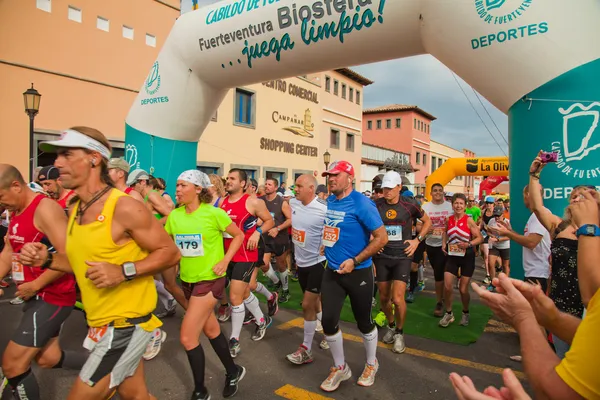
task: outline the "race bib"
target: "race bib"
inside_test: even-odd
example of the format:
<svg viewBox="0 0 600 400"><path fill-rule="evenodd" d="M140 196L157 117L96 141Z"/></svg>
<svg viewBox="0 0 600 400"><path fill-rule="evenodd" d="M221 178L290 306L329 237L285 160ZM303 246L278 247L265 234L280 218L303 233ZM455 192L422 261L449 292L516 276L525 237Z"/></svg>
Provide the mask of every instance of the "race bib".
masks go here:
<svg viewBox="0 0 600 400"><path fill-rule="evenodd" d="M108 331L110 329L115 329L107 325L100 327L89 327L88 334L83 343L83 347L90 351L92 351L97 343L99 342Z"/></svg>
<svg viewBox="0 0 600 400"><path fill-rule="evenodd" d="M402 239L402 226L398 225L386 225L385 228L387 232L389 241L401 241Z"/></svg>
<svg viewBox="0 0 600 400"><path fill-rule="evenodd" d="M327 247L333 247L335 244L339 239L340 232L340 228L336 227L330 226L325 225L324 228L322 240L322 244Z"/></svg>
<svg viewBox="0 0 600 400"><path fill-rule="evenodd" d="M442 239L442 238L444 231L445 228L443 227L436 227L435 229L434 227L431 236L433 238L438 239Z"/></svg>
<svg viewBox="0 0 600 400"><path fill-rule="evenodd" d="M204 256L204 252L202 238L202 234L185 234L183 235L175 235L175 242L180 251L182 256L187 257L195 257Z"/></svg>
<svg viewBox="0 0 600 400"><path fill-rule="evenodd" d="M466 253L466 249L459 247L458 244L449 244L448 247L448 255L453 256L455 256L464 257Z"/></svg>
<svg viewBox="0 0 600 400"><path fill-rule="evenodd" d="M303 248L305 247L306 231L293 228L292 229L292 240L294 244Z"/></svg>
<svg viewBox="0 0 600 400"><path fill-rule="evenodd" d="M25 280L24 267L20 261L19 258L19 254L17 253L13 253L12 256L12 279L17 282L24 282Z"/></svg>

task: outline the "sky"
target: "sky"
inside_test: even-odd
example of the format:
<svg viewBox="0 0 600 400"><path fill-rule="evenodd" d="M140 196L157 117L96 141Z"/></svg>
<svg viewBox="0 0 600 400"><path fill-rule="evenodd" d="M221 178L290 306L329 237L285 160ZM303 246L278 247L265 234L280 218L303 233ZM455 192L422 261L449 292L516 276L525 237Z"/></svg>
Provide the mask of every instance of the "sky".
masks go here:
<svg viewBox="0 0 600 400"><path fill-rule="evenodd" d="M376 83L364 88L364 107L369 108L392 104L400 104L415 105L438 118L431 125L431 139L460 150L466 148L473 151L479 156L503 156L508 154L508 133L508 117L492 105L480 94L476 95L471 87L459 77L454 78L452 71L430 55L422 55L413 57L353 67L351 68ZM494 137L500 146L495 143L488 129ZM485 107L480 103L479 98Z"/></svg>

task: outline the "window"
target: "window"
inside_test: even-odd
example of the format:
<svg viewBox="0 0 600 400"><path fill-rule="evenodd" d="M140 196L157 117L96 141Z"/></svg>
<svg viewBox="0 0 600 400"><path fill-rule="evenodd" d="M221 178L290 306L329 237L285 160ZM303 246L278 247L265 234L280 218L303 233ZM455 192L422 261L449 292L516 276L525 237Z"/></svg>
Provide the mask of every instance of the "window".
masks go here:
<svg viewBox="0 0 600 400"><path fill-rule="evenodd" d="M102 17L97 17L97 29L108 32L109 30L109 20Z"/></svg>
<svg viewBox="0 0 600 400"><path fill-rule="evenodd" d="M427 130L426 128L428 135L430 132L430 126L431 125L427 124Z"/></svg>
<svg viewBox="0 0 600 400"><path fill-rule="evenodd" d="M421 121L419 121L419 130L422 131L423 131L423 122Z"/></svg>
<svg viewBox="0 0 600 400"><path fill-rule="evenodd" d="M414 129L417 129L417 121L415 118L414 123Z"/></svg>
<svg viewBox="0 0 600 400"><path fill-rule="evenodd" d="M439 160L438 158L438 168L440 168L442 166L443 162L444 161L440 158Z"/></svg>
<svg viewBox="0 0 600 400"><path fill-rule="evenodd" d="M41 10L47 12L51 12L51 0L36 0L36 7Z"/></svg>
<svg viewBox="0 0 600 400"><path fill-rule="evenodd" d="M331 90L331 78L329 76L325 76L325 90L328 92L332 91Z"/></svg>
<svg viewBox="0 0 600 400"><path fill-rule="evenodd" d="M340 135L339 131L334 129L331 129L330 132L330 145L332 148L339 149Z"/></svg>
<svg viewBox="0 0 600 400"><path fill-rule="evenodd" d="M381 120L377 120L377 129L382 129L382 122Z"/></svg>
<svg viewBox="0 0 600 400"><path fill-rule="evenodd" d="M436 170L437 166L437 157L433 156L431 156L431 164L432 168L431 172L434 172Z"/></svg>
<svg viewBox="0 0 600 400"><path fill-rule="evenodd" d="M347 90L346 84L342 84L342 95L341 95L343 99L346 99L346 88Z"/></svg>
<svg viewBox="0 0 600 400"><path fill-rule="evenodd" d="M354 90L353 88L349 88L349 101L352 102L354 101Z"/></svg>
<svg viewBox="0 0 600 400"><path fill-rule="evenodd" d="M75 22L81 23L82 21L82 10L72 6L68 6L68 19Z"/></svg>
<svg viewBox="0 0 600 400"><path fill-rule="evenodd" d="M151 47L156 47L156 38L155 36L150 34L146 34L146 45L150 46Z"/></svg>
<svg viewBox="0 0 600 400"><path fill-rule="evenodd" d="M346 136L346 151L354 152L354 135L349 133L347 133Z"/></svg>
<svg viewBox="0 0 600 400"><path fill-rule="evenodd" d="M338 95L339 91L339 82L336 80L334 80L334 95Z"/></svg>
<svg viewBox="0 0 600 400"><path fill-rule="evenodd" d="M129 39L133 40L134 36L134 29L125 25L123 25L122 33L123 37Z"/></svg>
<svg viewBox="0 0 600 400"><path fill-rule="evenodd" d="M423 154L422 162L423 166L426 166L427 164L427 155L428 154L424 153Z"/></svg>
<svg viewBox="0 0 600 400"><path fill-rule="evenodd" d="M254 127L254 107L255 93L240 89L236 89L235 104L235 123L241 125L245 126Z"/></svg>
<svg viewBox="0 0 600 400"><path fill-rule="evenodd" d="M218 110L216 111L215 112L211 118L211 121L217 122L218 118Z"/></svg>
<svg viewBox="0 0 600 400"><path fill-rule="evenodd" d="M368 130L372 130L372 121L367 121L367 128Z"/></svg>
<svg viewBox="0 0 600 400"><path fill-rule="evenodd" d="M357 90L356 93L356 104L360 105L361 103L361 92Z"/></svg>
<svg viewBox="0 0 600 400"><path fill-rule="evenodd" d="M279 184L280 186L282 182L285 182L285 174L281 172L269 171L265 171L265 179L276 179Z"/></svg>
<svg viewBox="0 0 600 400"><path fill-rule="evenodd" d="M386 129L391 129L392 127L392 121L391 119L387 119L386 122Z"/></svg>
<svg viewBox="0 0 600 400"><path fill-rule="evenodd" d="M420 152L416 152L416 164L419 165L420 165L421 155L421 153Z"/></svg>
<svg viewBox="0 0 600 400"><path fill-rule="evenodd" d="M401 128L401 118L397 118L396 121L396 128Z"/></svg>
<svg viewBox="0 0 600 400"><path fill-rule="evenodd" d="M200 166L198 165L196 169L208 175L213 174L218 174L219 168L217 167L208 167Z"/></svg>

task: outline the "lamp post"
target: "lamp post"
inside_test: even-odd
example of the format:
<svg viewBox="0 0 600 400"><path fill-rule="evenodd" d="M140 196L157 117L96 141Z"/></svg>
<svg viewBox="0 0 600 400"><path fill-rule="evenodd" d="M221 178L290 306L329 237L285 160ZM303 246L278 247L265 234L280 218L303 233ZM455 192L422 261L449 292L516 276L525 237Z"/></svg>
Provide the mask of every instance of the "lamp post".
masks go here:
<svg viewBox="0 0 600 400"><path fill-rule="evenodd" d="M467 186L466 189L467 193L467 197L471 196L470 195L470 186Z"/></svg>
<svg viewBox="0 0 600 400"><path fill-rule="evenodd" d="M31 158L30 161L30 181L33 181L33 177L35 166L35 154L38 152L34 152L34 119L39 111L41 96L38 91L34 88L32 83L30 88L26 90L23 94L25 109L25 111L28 115L30 120L29 139L30 144L29 153Z"/></svg>
<svg viewBox="0 0 600 400"><path fill-rule="evenodd" d="M331 160L331 155L326 149L326 151L323 155L323 159L325 166L325 171L327 171ZM326 176L325 180L326 186L327 184L327 178Z"/></svg>

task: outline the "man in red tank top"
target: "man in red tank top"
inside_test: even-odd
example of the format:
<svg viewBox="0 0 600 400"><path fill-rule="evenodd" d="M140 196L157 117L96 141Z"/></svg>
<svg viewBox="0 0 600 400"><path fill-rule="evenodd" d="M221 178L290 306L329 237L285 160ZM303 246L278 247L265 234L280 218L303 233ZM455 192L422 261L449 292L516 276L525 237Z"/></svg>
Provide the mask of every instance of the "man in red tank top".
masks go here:
<svg viewBox="0 0 600 400"><path fill-rule="evenodd" d="M108 163L108 174L112 181L114 185L117 189L142 202L144 202L144 200L140 193L139 193L131 187L127 186L126 182L128 178L130 170L130 166L128 162L121 158L111 158Z"/></svg>
<svg viewBox="0 0 600 400"><path fill-rule="evenodd" d="M41 169L38 175L38 180L43 189L51 198L55 199L64 210L67 210L70 199L75 195L75 192L71 190L67 190L62 187L58 181L59 177L59 172L57 168L53 166L46 166Z"/></svg>
<svg viewBox="0 0 600 400"><path fill-rule="evenodd" d="M0 206L11 212L6 244L0 256L0 279L12 270L13 281L17 284L17 295L26 301L21 322L3 353L2 369L16 398L40 399L40 392L36 379L31 370L31 362L35 359L41 368L57 368L64 367L80 369L85 361L86 355L61 350L58 339L59 333L63 323L72 311L75 300L75 280L73 275L48 270L21 264L20 252L25 243L40 242L59 253L65 253L65 244L67 225L66 215L57 202L41 194L36 194L28 187L19 171L11 165L0 164Z"/></svg>
<svg viewBox="0 0 600 400"><path fill-rule="evenodd" d="M239 338L247 307L255 318L257 326L252 339L256 341L261 340L264 336L267 328L272 321L269 315L265 317L260 309L258 299L249 289L249 284L254 272L259 257L258 244L261 234L261 229L256 226L259 217L263 222L261 228L267 230L273 228L273 220L263 201L244 193L244 189L248 181L246 172L239 169L232 169L227 176L226 190L229 196L224 199L221 208L225 210L234 223L244 232L244 242L228 266L227 275L230 282L229 291L230 300L232 305L232 330L229 344L231 356L235 358L240 351ZM232 238L224 237L225 251L230 245Z"/></svg>

